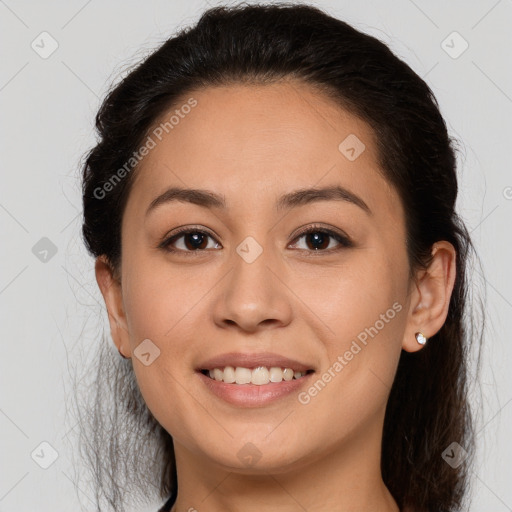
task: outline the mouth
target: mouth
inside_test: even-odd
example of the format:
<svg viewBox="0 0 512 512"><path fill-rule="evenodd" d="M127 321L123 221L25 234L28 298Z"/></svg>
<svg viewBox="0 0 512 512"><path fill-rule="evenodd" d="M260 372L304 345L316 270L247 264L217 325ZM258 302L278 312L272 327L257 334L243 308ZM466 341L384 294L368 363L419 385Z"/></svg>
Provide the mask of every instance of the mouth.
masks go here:
<svg viewBox="0 0 512 512"><path fill-rule="evenodd" d="M303 366L299 369L294 369L288 366L263 366L259 365L253 367L216 365L212 368L197 369L196 373L205 386L205 391L230 405L239 408L259 408L270 406L278 401L288 399L295 403L293 396L308 385L315 371Z"/></svg>
<svg viewBox="0 0 512 512"><path fill-rule="evenodd" d="M286 381L299 380L314 372L313 368L303 371L294 368L273 366L269 367L265 366L257 366L253 368L237 366L238 367L228 366L223 367L217 367L209 369L203 369L197 370L202 374L210 379L227 384L240 385L251 385L261 386L273 383L277 384Z"/></svg>

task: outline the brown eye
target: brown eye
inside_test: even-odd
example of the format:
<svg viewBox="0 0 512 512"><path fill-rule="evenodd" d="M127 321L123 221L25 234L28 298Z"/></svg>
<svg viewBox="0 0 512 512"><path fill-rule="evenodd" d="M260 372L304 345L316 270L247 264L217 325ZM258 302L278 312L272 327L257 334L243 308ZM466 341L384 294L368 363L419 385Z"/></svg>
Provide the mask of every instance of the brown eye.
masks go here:
<svg viewBox="0 0 512 512"><path fill-rule="evenodd" d="M159 247L169 252L178 253L198 253L203 252L208 249L217 248L221 245L217 243L212 246L208 246L209 239L215 240L211 234L205 231L189 228L185 228L165 239ZM341 249L354 246L349 238L341 234L325 228L311 227L301 232L295 239L295 246L298 240L306 238L306 247L299 249L304 251L321 253L326 252L330 253ZM333 240L339 244L331 246Z"/></svg>
<svg viewBox="0 0 512 512"><path fill-rule="evenodd" d="M306 246L304 250L310 251L329 252L337 250L341 247L350 247L354 244L347 237L340 234L324 228L309 228L297 236L295 241L305 237L306 242ZM330 245L333 239L339 244L338 246L330 247Z"/></svg>
<svg viewBox="0 0 512 512"><path fill-rule="evenodd" d="M186 229L181 231L166 239L160 246L170 252L189 252L202 251L208 249L208 240L209 238L213 240L212 236L207 232L194 229ZM182 238L181 247L176 247L177 242L179 246L179 242Z"/></svg>

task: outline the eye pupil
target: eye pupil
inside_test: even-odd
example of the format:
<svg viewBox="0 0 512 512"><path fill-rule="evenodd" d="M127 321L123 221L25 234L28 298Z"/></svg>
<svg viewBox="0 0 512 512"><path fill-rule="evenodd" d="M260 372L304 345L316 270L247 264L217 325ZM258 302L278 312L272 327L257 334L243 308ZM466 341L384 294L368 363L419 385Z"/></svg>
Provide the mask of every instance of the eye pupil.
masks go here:
<svg viewBox="0 0 512 512"><path fill-rule="evenodd" d="M194 250L203 248L205 247L201 247L205 241L206 237L205 235L198 232L192 232L194 233L189 233L184 235L186 242L188 238L192 239L192 246L189 248L187 243L187 249L192 249Z"/></svg>
<svg viewBox="0 0 512 512"><path fill-rule="evenodd" d="M317 250L324 248L325 244L328 248L330 235L319 232L312 232L308 234L313 240L313 244L320 244L321 247L317 247L315 245L312 249ZM327 244L324 243L327 241Z"/></svg>

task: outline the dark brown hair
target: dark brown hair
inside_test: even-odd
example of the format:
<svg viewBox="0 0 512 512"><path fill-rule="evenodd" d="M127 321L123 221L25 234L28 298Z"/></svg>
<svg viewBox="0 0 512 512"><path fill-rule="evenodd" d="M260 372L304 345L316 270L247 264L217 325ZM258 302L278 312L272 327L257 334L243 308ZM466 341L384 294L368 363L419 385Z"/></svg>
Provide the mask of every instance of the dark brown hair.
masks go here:
<svg viewBox="0 0 512 512"><path fill-rule="evenodd" d="M282 79L296 79L322 92L373 127L378 148L381 172L399 193L405 212L410 275L428 266L433 243L445 239L456 248L456 279L445 325L418 353L402 352L387 408L384 425L381 469L384 481L400 507L411 507L416 511L457 511L464 502L474 448L473 421L468 400L468 360L471 344L482 340L475 334L468 305L467 261L473 249L469 233L454 209L458 190L454 146L431 89L410 67L394 55L385 44L312 6L297 3L275 5L243 5L212 8L203 13L196 25L168 39L109 92L95 118L99 141L88 154L83 169L83 237L91 256L105 255L115 271L121 271L121 222L124 208L138 165L133 165L113 187L104 187L140 147L157 121L191 91L211 86L238 83L273 83ZM87 452L94 469L98 485L97 500L103 494L114 510L122 510L121 476L128 485L147 485L157 480L159 496L164 498L177 486L172 438L151 415L140 396L129 361L108 359L104 346L97 368L98 391L94 398ZM469 456L455 469L441 455L452 442L460 443ZM108 409L102 406L108 393L114 397Z"/></svg>

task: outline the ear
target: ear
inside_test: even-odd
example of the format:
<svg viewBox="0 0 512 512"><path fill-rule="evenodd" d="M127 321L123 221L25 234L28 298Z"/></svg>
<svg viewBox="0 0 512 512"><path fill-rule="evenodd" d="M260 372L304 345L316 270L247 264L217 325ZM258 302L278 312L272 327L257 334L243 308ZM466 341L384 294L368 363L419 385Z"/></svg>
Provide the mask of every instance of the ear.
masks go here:
<svg viewBox="0 0 512 512"><path fill-rule="evenodd" d="M432 260L428 268L419 272L414 281L407 322L402 347L406 352L414 352L424 347L417 342L415 335L418 332L422 332L427 339L435 335L442 328L448 313L451 295L454 287L456 272L456 251L452 244L446 241L440 241L432 245Z"/></svg>
<svg viewBox="0 0 512 512"><path fill-rule="evenodd" d="M112 338L119 352L126 358L131 357L131 352L126 319L122 297L121 281L119 277L115 276L112 268L104 255L97 257L95 264L95 270L96 280L100 289L106 305Z"/></svg>

